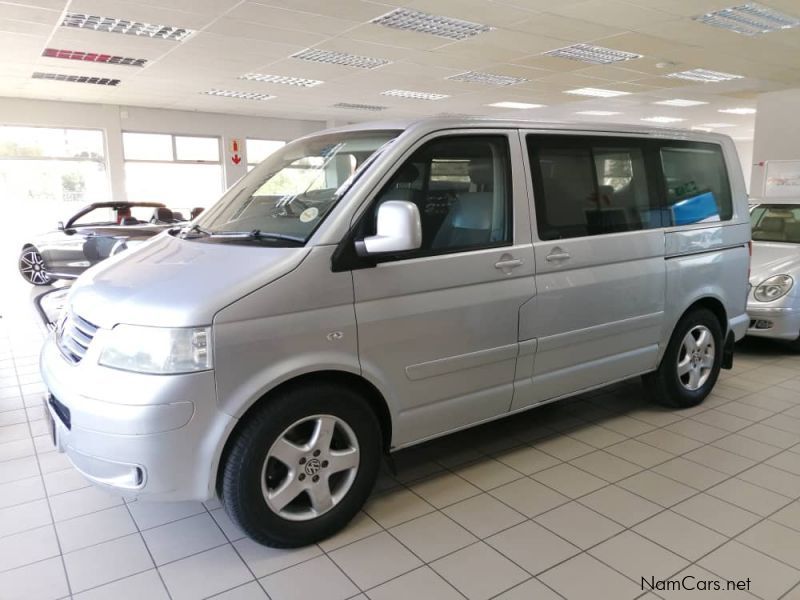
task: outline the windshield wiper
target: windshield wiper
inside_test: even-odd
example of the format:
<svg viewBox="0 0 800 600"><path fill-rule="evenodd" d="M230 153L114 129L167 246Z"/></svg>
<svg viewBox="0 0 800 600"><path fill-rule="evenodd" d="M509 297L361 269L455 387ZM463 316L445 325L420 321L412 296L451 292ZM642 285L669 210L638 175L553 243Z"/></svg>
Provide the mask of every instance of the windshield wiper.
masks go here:
<svg viewBox="0 0 800 600"><path fill-rule="evenodd" d="M219 239L244 240L255 240L274 241L291 242L292 245L304 245L306 239L285 234L264 232L258 229L247 232L214 232L210 234L210 238Z"/></svg>
<svg viewBox="0 0 800 600"><path fill-rule="evenodd" d="M181 238L186 239L189 234L198 234L191 237L209 236L212 235L212 232L203 228L197 224L193 224L195 225L181 227L177 228L173 228L169 230L171 234L177 230L181 237Z"/></svg>

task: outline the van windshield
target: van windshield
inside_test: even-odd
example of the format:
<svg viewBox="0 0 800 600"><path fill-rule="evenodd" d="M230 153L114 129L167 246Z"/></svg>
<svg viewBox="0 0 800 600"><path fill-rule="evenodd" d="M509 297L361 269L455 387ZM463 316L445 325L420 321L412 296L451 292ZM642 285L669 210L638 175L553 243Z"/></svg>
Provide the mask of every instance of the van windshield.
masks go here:
<svg viewBox="0 0 800 600"><path fill-rule="evenodd" d="M752 239L756 241L764 241L800 244L800 205L786 204L776 204L774 205L759 205L751 211Z"/></svg>
<svg viewBox="0 0 800 600"><path fill-rule="evenodd" d="M228 242L260 241L276 245L303 245L360 173L369 159L398 135L400 131L361 131L325 134L298 140L286 145L269 156L235 185L211 208L203 213L194 225L181 235Z"/></svg>

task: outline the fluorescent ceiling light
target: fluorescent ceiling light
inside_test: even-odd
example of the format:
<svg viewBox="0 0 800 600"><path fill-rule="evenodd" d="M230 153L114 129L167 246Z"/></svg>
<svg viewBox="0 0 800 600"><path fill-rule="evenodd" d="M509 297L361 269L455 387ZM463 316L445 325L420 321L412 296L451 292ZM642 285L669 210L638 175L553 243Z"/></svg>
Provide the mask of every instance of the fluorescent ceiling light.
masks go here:
<svg viewBox="0 0 800 600"><path fill-rule="evenodd" d="M290 56L294 58L310 61L366 69L373 69L392 63L387 59L368 57L341 52L315 49L307 49Z"/></svg>
<svg viewBox="0 0 800 600"><path fill-rule="evenodd" d="M392 89L381 92L382 95L402 98L424 100L438 100L450 97L444 94L431 93L396 89Z"/></svg>
<svg viewBox="0 0 800 600"><path fill-rule="evenodd" d="M746 115L755 114L758 110L754 108L750 108L740 107L742 108L719 109L718 112L723 113L741 115Z"/></svg>
<svg viewBox="0 0 800 600"><path fill-rule="evenodd" d="M543 55L552 57L569 59L592 64L607 64L642 58L641 54L634 53L612 49L604 47L580 43L542 53Z"/></svg>
<svg viewBox="0 0 800 600"><path fill-rule="evenodd" d="M743 76L727 73L703 69L694 69L685 71L667 74L666 77L701 82L708 82L713 83L744 78Z"/></svg>
<svg viewBox="0 0 800 600"><path fill-rule="evenodd" d="M390 28L429 34L455 40L463 40L494 29L487 25L423 12L405 8L398 8L392 11L374 19L370 22Z"/></svg>
<svg viewBox="0 0 800 600"><path fill-rule="evenodd" d="M498 102L489 104L487 105L491 107L511 109L527 109L540 108L546 106L541 104L529 103L510 101L502 101Z"/></svg>
<svg viewBox="0 0 800 600"><path fill-rule="evenodd" d="M100 53L65 50L50 48L45 48L41 55L45 57L76 60L98 63L143 67L147 63L147 59L123 57Z"/></svg>
<svg viewBox="0 0 800 600"><path fill-rule="evenodd" d="M735 125L728 123L705 123L700 125L702 126L700 127L713 128L711 129L722 128L732 127Z"/></svg>
<svg viewBox="0 0 800 600"><path fill-rule="evenodd" d="M587 87L588 88L581 88L565 91L565 93L576 95L580 95L606 98L627 95L630 93L628 92Z"/></svg>
<svg viewBox="0 0 800 600"><path fill-rule="evenodd" d="M194 32L193 30L169 25L152 24L124 19L91 15L83 13L73 13L69 12L65 14L61 26L68 27L86 29L97 31L119 33L138 36L178 41L183 41Z"/></svg>
<svg viewBox="0 0 800 600"><path fill-rule="evenodd" d="M208 95L252 100L268 100L276 97L268 94L253 92L233 91L229 90L210 89L201 93Z"/></svg>
<svg viewBox="0 0 800 600"><path fill-rule="evenodd" d="M708 102L692 100L684 99L669 99L671 100L666 100L654 102L654 104L661 105L677 107L688 107L708 104Z"/></svg>
<svg viewBox="0 0 800 600"><path fill-rule="evenodd" d="M615 111L593 110L586 111L579 111L574 114L577 114L589 116L610 116L619 115L623 113Z"/></svg>
<svg viewBox="0 0 800 600"><path fill-rule="evenodd" d="M340 102L333 105L334 108L347 109L353 110L374 111L381 111L387 109L387 106L365 104L342 102Z"/></svg>
<svg viewBox="0 0 800 600"><path fill-rule="evenodd" d="M240 76L239 79L257 81L262 82L288 85L300 87L313 87L325 83L320 80L307 79L295 77L262 74L258 73L247 73Z"/></svg>
<svg viewBox="0 0 800 600"><path fill-rule="evenodd" d="M690 128L693 131L709 132L713 131L711 129L707 127L694 126Z"/></svg>
<svg viewBox="0 0 800 600"><path fill-rule="evenodd" d="M500 86L507 86L516 85L528 81L527 79L517 77L478 72L470 71L450 76L445 79L451 80Z"/></svg>
<svg viewBox="0 0 800 600"><path fill-rule="evenodd" d="M680 122L686 120L682 118L669 117L665 116L653 116L649 117L641 118L642 121L665 124L670 123Z"/></svg>
<svg viewBox="0 0 800 600"><path fill-rule="evenodd" d="M694 20L716 27L742 34L752 36L781 30L794 28L800 26L800 19L756 3L749 3L741 5L722 9L694 17Z"/></svg>
<svg viewBox="0 0 800 600"><path fill-rule="evenodd" d="M79 83L92 84L110 86L118 86L122 80L118 79L91 76L71 75L60 74L44 72L35 72L31 75L33 79L39 79Z"/></svg>

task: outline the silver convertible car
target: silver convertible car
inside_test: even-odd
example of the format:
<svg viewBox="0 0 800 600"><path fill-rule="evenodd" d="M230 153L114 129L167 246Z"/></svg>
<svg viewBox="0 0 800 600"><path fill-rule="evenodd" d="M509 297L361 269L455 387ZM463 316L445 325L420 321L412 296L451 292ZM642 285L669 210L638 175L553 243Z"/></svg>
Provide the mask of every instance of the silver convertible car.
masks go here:
<svg viewBox="0 0 800 600"><path fill-rule="evenodd" d="M747 313L751 316L747 335L771 338L788 342L794 349L800 351L800 292L797 283L800 278L800 198L792 200L777 200L758 204L751 209L752 237L753 243L750 282L752 286L748 299Z"/></svg>

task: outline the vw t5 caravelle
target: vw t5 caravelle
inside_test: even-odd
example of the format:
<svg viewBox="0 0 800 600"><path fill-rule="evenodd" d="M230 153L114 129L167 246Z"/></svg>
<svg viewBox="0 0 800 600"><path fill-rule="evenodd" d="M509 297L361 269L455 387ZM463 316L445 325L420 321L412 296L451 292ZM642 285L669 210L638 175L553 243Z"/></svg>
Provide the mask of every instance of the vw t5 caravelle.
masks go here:
<svg viewBox="0 0 800 600"><path fill-rule="evenodd" d="M233 520L257 541L274 546L296 546L319 540L340 529L359 509L372 489L382 454L622 379L645 375L652 398L674 407L694 406L710 393L721 367L730 366L732 346L746 332L750 225L744 183L732 141L723 136L662 130L442 119L405 124L358 125L311 135L284 146L226 192L220 201L188 226L169 230L140 247L89 269L71 289L62 319L44 346L41 361L56 444L89 480L120 493L156 499L207 499L217 494Z"/></svg>

